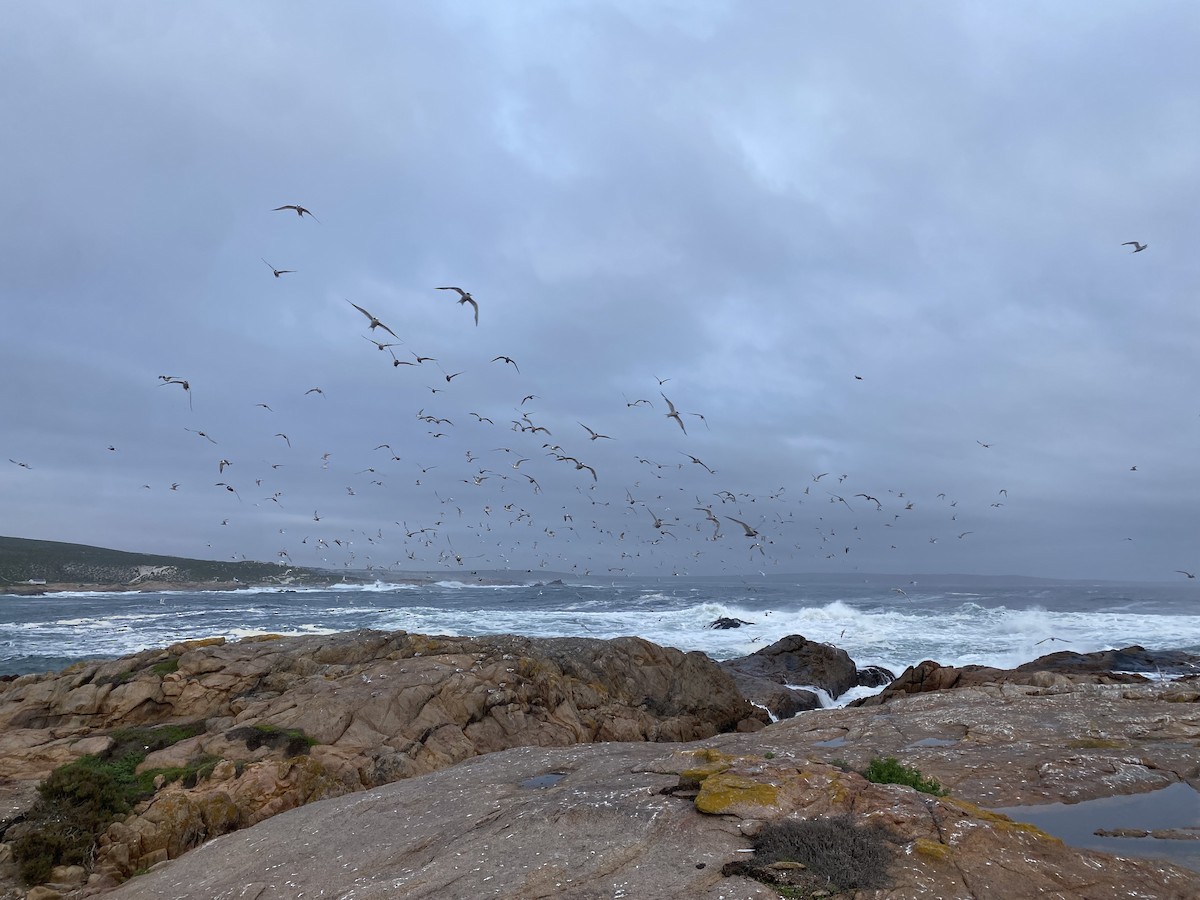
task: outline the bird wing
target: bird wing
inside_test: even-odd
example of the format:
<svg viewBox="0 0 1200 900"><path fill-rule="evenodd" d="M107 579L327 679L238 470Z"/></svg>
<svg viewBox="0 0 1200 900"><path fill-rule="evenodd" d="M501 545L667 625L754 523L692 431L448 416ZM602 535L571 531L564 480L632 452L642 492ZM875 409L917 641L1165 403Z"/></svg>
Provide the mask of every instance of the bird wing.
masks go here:
<svg viewBox="0 0 1200 900"><path fill-rule="evenodd" d="M436 289L441 290L452 290L458 292L460 295L465 297L466 293L464 290L459 287L453 286L437 287Z"/></svg>

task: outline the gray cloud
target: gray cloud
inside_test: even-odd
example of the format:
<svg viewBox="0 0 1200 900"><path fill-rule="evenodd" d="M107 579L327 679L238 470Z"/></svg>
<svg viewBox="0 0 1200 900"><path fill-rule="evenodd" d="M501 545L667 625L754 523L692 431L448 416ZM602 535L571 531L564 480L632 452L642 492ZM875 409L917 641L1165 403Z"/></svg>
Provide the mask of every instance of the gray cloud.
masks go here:
<svg viewBox="0 0 1200 900"><path fill-rule="evenodd" d="M0 105L7 121L0 229L3 369L0 527L5 533L179 554L411 568L504 566L632 573L750 571L950 571L1155 580L1197 565L1197 337L1197 65L1192 59L1200 16L1190 5L1034 4L932 8L614 3L333 9L321 4L20 7L0 39ZM418 366L394 366L347 299L371 311L399 334L396 359L438 358ZM446 284L470 289L480 304L480 327L448 291ZM272 209L291 202L311 208L320 222ZM688 434L667 417L663 393L678 406ZM701 510L707 505L722 520L718 541ZM753 523L757 543L726 516ZM262 260L296 273L274 278ZM189 393L157 376L187 378ZM1123 240L1151 244L1134 257ZM615 438L591 440L580 423Z"/></svg>

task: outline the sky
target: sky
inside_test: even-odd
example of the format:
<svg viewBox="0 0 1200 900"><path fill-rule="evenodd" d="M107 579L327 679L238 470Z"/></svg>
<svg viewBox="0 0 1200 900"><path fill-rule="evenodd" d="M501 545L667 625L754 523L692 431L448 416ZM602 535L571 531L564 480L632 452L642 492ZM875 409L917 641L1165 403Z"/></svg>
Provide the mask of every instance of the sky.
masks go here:
<svg viewBox="0 0 1200 900"><path fill-rule="evenodd" d="M10 5L0 37L1 114L0 534L153 553L377 571L509 569L614 575L918 572L1177 581L1200 569L1200 354L1200 7L1188 2L834 3L579 0L571 2L393 4L74 2Z"/></svg>

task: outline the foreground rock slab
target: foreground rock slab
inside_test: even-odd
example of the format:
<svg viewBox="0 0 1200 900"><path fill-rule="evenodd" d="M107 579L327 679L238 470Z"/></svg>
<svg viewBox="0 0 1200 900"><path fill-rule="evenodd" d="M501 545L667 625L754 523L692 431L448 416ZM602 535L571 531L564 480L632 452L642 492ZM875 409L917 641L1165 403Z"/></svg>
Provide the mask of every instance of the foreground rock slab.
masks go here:
<svg viewBox="0 0 1200 900"><path fill-rule="evenodd" d="M870 784L861 777L821 763L730 754L702 746L667 752L662 745L603 744L563 748L520 748L478 758L440 772L287 812L246 831L224 836L107 894L112 900L352 898L359 900L403 897L407 900L474 898L654 898L660 900L764 900L780 896L771 887L746 877L721 875L727 862L747 859L752 837L767 823L787 817L851 816L858 823L882 825L889 836L886 887L854 896L881 898L1020 898L1040 896L1102 900L1123 896L1184 900L1200 895L1200 874L1167 865L1076 851L1032 826L1016 823L957 798L937 798L903 786Z"/></svg>
<svg viewBox="0 0 1200 900"><path fill-rule="evenodd" d="M1004 683L896 698L885 707L815 711L752 733L729 733L682 745L606 743L563 748L517 748L472 759L447 769L349 796L314 803L217 839L126 883L109 895L116 900L216 898L474 898L656 898L750 900L779 897L772 888L743 876L722 877L724 865L749 858L752 839L765 822L848 815L859 825L882 824L891 836L887 887L843 896L896 900L935 898L1105 900L1121 897L1191 900L1200 895L1200 874L1169 863L1083 851L985 808L1144 792L1181 781L1200 788L1200 689L1190 684L1031 686ZM841 766L860 767L879 755L893 755L949 786L951 795L937 798L899 785L873 785Z"/></svg>

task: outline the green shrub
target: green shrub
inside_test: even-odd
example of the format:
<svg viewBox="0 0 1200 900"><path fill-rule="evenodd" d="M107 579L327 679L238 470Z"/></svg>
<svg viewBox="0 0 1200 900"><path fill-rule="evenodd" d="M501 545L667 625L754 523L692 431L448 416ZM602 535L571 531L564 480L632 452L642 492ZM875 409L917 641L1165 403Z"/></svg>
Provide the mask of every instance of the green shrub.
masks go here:
<svg viewBox="0 0 1200 900"><path fill-rule="evenodd" d="M191 785L211 772L218 759L203 756L183 767L145 771L139 774L135 771L150 752L165 748L204 731L203 723L122 729L109 733L115 743L100 755L86 755L53 771L37 788L39 799L24 821L11 827L4 837L11 837L20 876L28 885L46 881L54 865L90 865L97 838L114 821L129 812L136 803L154 794L154 778L161 773L170 781L191 778Z"/></svg>
<svg viewBox="0 0 1200 900"><path fill-rule="evenodd" d="M172 656L158 663L151 667L151 672L161 677L173 673L177 671L179 666L179 657Z"/></svg>
<svg viewBox="0 0 1200 900"><path fill-rule="evenodd" d="M919 791L942 797L948 793L935 779L925 777L915 768L903 765L894 757L874 758L863 774L870 782L882 784L898 784L910 786Z"/></svg>
<svg viewBox="0 0 1200 900"><path fill-rule="evenodd" d="M135 672L128 670L112 675L95 678L93 683L98 686L109 685L117 685L122 684L134 678Z"/></svg>
<svg viewBox="0 0 1200 900"><path fill-rule="evenodd" d="M282 750L286 756L306 755L311 747L319 742L300 729L286 729L270 724L261 723L235 729L228 733L227 737L233 740L242 740L251 751L263 746Z"/></svg>

